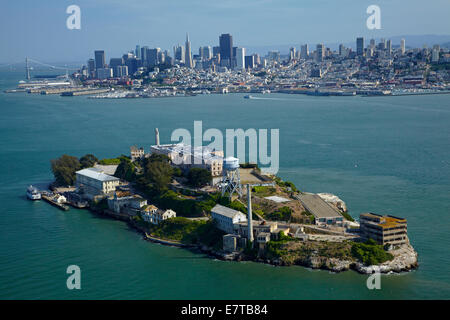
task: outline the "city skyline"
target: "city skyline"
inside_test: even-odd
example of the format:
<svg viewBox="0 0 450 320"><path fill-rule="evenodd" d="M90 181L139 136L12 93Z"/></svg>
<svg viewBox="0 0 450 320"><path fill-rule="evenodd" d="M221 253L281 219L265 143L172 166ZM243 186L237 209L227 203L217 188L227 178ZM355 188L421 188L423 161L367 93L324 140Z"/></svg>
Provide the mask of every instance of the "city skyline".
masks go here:
<svg viewBox="0 0 450 320"><path fill-rule="evenodd" d="M27 1L25 6L12 3L5 3L1 23L0 38L5 47L0 54L0 61L7 62L21 60L26 56L53 61L84 61L86 52L102 49L116 56L122 53L124 49L131 50L137 43L169 50L176 44L184 42L184 35L189 32L192 52L201 46L217 44L217 34L229 33L234 36L233 42L251 50L255 47L291 45L298 47L304 43L314 44L321 43L327 44L339 42L346 43L353 42L354 37L359 36L366 38L387 38L412 34L441 34L450 28L450 22L445 17L446 8L450 8L450 3L441 0L432 1L425 7L418 1L410 1L407 8L398 1L379 1L382 13L382 30L368 30L365 24L367 17L366 11L369 1L356 2L348 1L338 4L327 2L314 3L310 1L301 4L296 2L284 1L260 1L213 3L202 1L191 1L186 3L175 1L170 3L130 1L125 5L118 1L77 2L81 9L81 30L69 30L64 26L68 15L64 11L70 3L46 0L38 3ZM114 21L124 21L127 23L114 23ZM338 10L345 5L346 10ZM263 21L271 21L270 25ZM37 23L40 27L35 29Z"/></svg>

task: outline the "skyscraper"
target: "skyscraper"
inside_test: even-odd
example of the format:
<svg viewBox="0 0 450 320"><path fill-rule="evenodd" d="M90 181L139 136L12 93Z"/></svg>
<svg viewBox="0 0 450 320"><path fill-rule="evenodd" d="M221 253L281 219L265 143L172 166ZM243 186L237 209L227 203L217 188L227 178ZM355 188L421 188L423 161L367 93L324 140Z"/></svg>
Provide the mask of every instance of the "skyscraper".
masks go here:
<svg viewBox="0 0 450 320"><path fill-rule="evenodd" d="M140 45L136 45L135 54L136 58L141 58L141 49Z"/></svg>
<svg viewBox="0 0 450 320"><path fill-rule="evenodd" d="M309 49L308 44L305 44L301 46L300 58L303 59L307 59L309 55Z"/></svg>
<svg viewBox="0 0 450 320"><path fill-rule="evenodd" d="M208 60L212 59L212 50L211 46L204 46L199 48L199 55L201 56L202 60L208 61Z"/></svg>
<svg viewBox="0 0 450 320"><path fill-rule="evenodd" d="M387 43L386 48L388 56L391 56L392 50L392 44L391 40L387 40Z"/></svg>
<svg viewBox="0 0 450 320"><path fill-rule="evenodd" d="M147 52L149 49L149 47L147 46L145 46L141 48L141 58L143 66L147 66Z"/></svg>
<svg viewBox="0 0 450 320"><path fill-rule="evenodd" d="M245 56L245 67L246 69L250 69L254 68L255 61L253 60L255 59L254 55L249 55L251 56Z"/></svg>
<svg viewBox="0 0 450 320"><path fill-rule="evenodd" d="M433 63L439 62L440 50L440 46L438 45L434 45L432 49L432 62L435 62Z"/></svg>
<svg viewBox="0 0 450 320"><path fill-rule="evenodd" d="M325 49L324 44L317 44L316 51L316 61L318 62L322 62L323 60Z"/></svg>
<svg viewBox="0 0 450 320"><path fill-rule="evenodd" d="M233 43L232 36L229 34L221 34L219 38L220 52L221 60L224 61L228 61L230 67L232 66L233 52Z"/></svg>
<svg viewBox="0 0 450 320"><path fill-rule="evenodd" d="M117 67L119 66L123 66L124 62L124 59L122 58L111 58L110 60L109 67L113 69L113 74L115 77L122 76L117 74Z"/></svg>
<svg viewBox="0 0 450 320"><path fill-rule="evenodd" d="M236 69L240 70L245 69L245 48L237 48L236 51Z"/></svg>
<svg viewBox="0 0 450 320"><path fill-rule="evenodd" d="M402 55L405 54L405 39L401 39L400 46L400 50Z"/></svg>
<svg viewBox="0 0 450 320"><path fill-rule="evenodd" d="M261 59L259 55L260 54L252 54L253 58L254 56L253 62L254 60L254 64L259 65L261 64Z"/></svg>
<svg viewBox="0 0 450 320"><path fill-rule="evenodd" d="M340 44L339 47L339 56L342 56L340 57L344 56L345 48L346 47L342 44Z"/></svg>
<svg viewBox="0 0 450 320"><path fill-rule="evenodd" d="M296 49L295 47L291 47L290 50L289 56L289 60L291 61L295 59L296 59Z"/></svg>
<svg viewBox="0 0 450 320"><path fill-rule="evenodd" d="M178 45L174 47L174 56L175 60L181 63L185 63L185 50L183 46Z"/></svg>
<svg viewBox="0 0 450 320"><path fill-rule="evenodd" d="M147 52L148 67L149 66L154 66L159 64L160 62L160 48L155 48L153 49L149 49Z"/></svg>
<svg viewBox="0 0 450 320"><path fill-rule="evenodd" d="M94 77L95 73L95 60L93 59L89 59L87 63L88 65L88 69L89 77Z"/></svg>
<svg viewBox="0 0 450 320"><path fill-rule="evenodd" d="M187 68L193 68L193 64L191 52L191 45L188 34L186 34L185 52L185 64Z"/></svg>
<svg viewBox="0 0 450 320"><path fill-rule="evenodd" d="M95 51L95 65L96 69L104 68L105 64L105 54L104 50L99 50Z"/></svg>
<svg viewBox="0 0 450 320"><path fill-rule="evenodd" d="M364 54L364 38L362 37L358 37L356 40L356 46L357 56L363 56Z"/></svg>

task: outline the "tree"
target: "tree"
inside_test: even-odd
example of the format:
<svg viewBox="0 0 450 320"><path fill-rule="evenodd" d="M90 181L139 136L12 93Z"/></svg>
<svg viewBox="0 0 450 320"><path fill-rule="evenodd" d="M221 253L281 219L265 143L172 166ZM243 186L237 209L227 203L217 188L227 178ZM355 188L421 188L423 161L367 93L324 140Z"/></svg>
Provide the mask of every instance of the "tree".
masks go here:
<svg viewBox="0 0 450 320"><path fill-rule="evenodd" d="M80 169L81 169L81 165L77 157L66 155L62 155L60 158L51 160L51 168L55 178L55 180L58 185L62 185L66 186L69 185L73 185L75 181L75 172Z"/></svg>
<svg viewBox="0 0 450 320"><path fill-rule="evenodd" d="M156 188L159 192L166 190L168 185L172 180L173 169L168 162L160 161L151 161L146 164L145 170L145 177L152 183L153 183Z"/></svg>
<svg viewBox="0 0 450 320"><path fill-rule="evenodd" d="M209 170L202 168L191 168L189 171L187 176L188 182L191 186L196 187L202 187L206 185L211 182L212 178L211 173Z"/></svg>
<svg viewBox="0 0 450 320"><path fill-rule="evenodd" d="M132 161L126 158L121 158L120 164L118 166L116 170L114 175L119 178L123 179L127 181L134 181L136 176L135 175L135 166L130 162Z"/></svg>
<svg viewBox="0 0 450 320"><path fill-rule="evenodd" d="M178 167L173 167L173 174L175 177L179 177L183 176L183 174L182 170Z"/></svg>
<svg viewBox="0 0 450 320"><path fill-rule="evenodd" d="M94 155L90 154L87 154L82 157L81 157L79 161L80 163L82 168L87 168L92 167L99 161Z"/></svg>
<svg viewBox="0 0 450 320"><path fill-rule="evenodd" d="M153 162L165 162L169 163L170 161L169 157L163 154L160 154L152 153L149 158L145 158L146 162L146 163Z"/></svg>

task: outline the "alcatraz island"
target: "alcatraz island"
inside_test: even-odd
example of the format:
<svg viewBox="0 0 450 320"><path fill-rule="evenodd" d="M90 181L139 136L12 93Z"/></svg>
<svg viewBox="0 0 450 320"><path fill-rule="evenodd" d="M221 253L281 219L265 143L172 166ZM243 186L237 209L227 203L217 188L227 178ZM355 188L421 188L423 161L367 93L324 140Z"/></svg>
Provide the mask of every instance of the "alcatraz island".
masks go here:
<svg viewBox="0 0 450 320"><path fill-rule="evenodd" d="M125 221L147 240L171 246L177 246L204 253L221 260L253 261L282 266L298 265L337 272L353 269L361 273L409 271L418 267L417 254L408 241L406 218L370 213L360 213L358 222L349 214L345 202L335 195L327 193L315 194L301 191L292 183L274 175L266 174L256 164L240 163L238 158L224 157L224 151L181 144L160 144L157 128L155 141L148 152L135 146L130 147L130 154L108 159L98 159L90 153L79 158L65 154L51 161L51 168L55 179L46 192L29 186L28 197L34 200L41 198L53 205L67 211L69 206L88 209L93 213Z"/></svg>

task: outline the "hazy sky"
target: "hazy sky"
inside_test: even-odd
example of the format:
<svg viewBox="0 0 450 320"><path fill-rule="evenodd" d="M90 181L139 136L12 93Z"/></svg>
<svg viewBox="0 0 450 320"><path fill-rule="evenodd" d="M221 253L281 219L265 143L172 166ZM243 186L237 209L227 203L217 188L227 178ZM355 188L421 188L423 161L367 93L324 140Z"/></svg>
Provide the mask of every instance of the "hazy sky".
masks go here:
<svg viewBox="0 0 450 320"><path fill-rule="evenodd" d="M450 0L444 0L301 0L170 0L5 0L1 2L0 19L0 62L11 62L22 61L27 56L46 62L75 61L84 61L91 57L95 49L105 49L107 60L112 56L119 56L139 44L171 50L174 44L184 42L186 31L190 34L193 50L196 54L199 45L217 45L219 33L232 33L235 45L251 47L266 45L288 44L298 47L302 43L330 43L355 41L356 36L373 37L377 38L401 35L424 34L450 34ZM366 26L366 9L371 3L381 7L381 30L368 30ZM81 8L81 30L67 30L66 25L66 8L74 3Z"/></svg>

